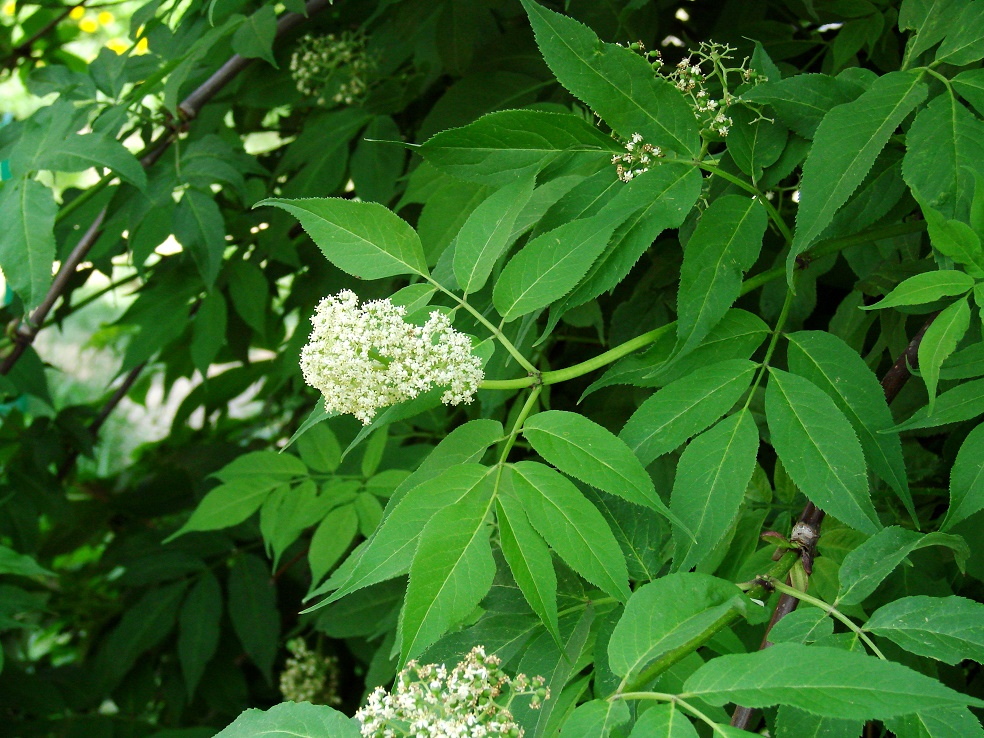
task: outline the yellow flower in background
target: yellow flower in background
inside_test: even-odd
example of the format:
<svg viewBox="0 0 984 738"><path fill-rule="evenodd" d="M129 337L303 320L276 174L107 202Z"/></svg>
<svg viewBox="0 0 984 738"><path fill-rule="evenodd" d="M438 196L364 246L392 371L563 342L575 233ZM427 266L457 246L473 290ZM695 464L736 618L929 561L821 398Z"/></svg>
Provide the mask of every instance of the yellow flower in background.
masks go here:
<svg viewBox="0 0 984 738"><path fill-rule="evenodd" d="M118 39L113 39L106 43L106 47L118 54L121 55L129 49L129 44L122 40Z"/></svg>
<svg viewBox="0 0 984 738"><path fill-rule="evenodd" d="M9 0L11 1L5 3L2 8L4 14L11 16L15 15L16 11L16 2L13 0Z"/></svg>
<svg viewBox="0 0 984 738"><path fill-rule="evenodd" d="M81 6L77 6L72 9L69 14L70 18L77 21L83 18L85 14L85 9Z"/></svg>
<svg viewBox="0 0 984 738"><path fill-rule="evenodd" d="M114 22L115 18L114 18L113 14L107 11L103 11L98 14L97 18L99 25L106 26Z"/></svg>
<svg viewBox="0 0 984 738"><path fill-rule="evenodd" d="M96 20L89 18L87 18L80 21L79 26L80 30L86 33L94 33L98 30L99 26Z"/></svg>
<svg viewBox="0 0 984 738"><path fill-rule="evenodd" d="M149 46L148 39L145 37L138 39L133 54L136 55L141 55L145 54L149 52Z"/></svg>

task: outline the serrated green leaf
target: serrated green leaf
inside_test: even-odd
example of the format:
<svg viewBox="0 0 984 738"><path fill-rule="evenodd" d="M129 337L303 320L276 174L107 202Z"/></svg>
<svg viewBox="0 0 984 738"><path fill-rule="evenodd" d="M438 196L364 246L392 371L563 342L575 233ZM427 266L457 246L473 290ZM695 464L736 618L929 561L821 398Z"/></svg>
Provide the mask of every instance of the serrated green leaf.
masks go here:
<svg viewBox="0 0 984 738"><path fill-rule="evenodd" d="M28 310L37 306L51 283L53 262L56 254L56 247L53 231L58 210L52 191L34 179L19 178L5 182L0 191L0 222L6 224L0 236L0 268L8 285L21 299Z"/></svg>
<svg viewBox="0 0 984 738"><path fill-rule="evenodd" d="M362 279L375 279L404 274L429 275L420 240L413 228L393 212L376 203L358 202L336 198L286 200L270 198L256 204L280 207L295 216L329 261L342 270Z"/></svg>
<svg viewBox="0 0 984 738"><path fill-rule="evenodd" d="M733 123L727 139L727 148L738 167L746 174L750 175L754 184L761 180L763 169L777 162L784 149L788 135L788 129L782 123L763 119L746 107L738 106L730 113Z"/></svg>
<svg viewBox="0 0 984 738"><path fill-rule="evenodd" d="M240 554L233 565L228 582L228 611L235 631L246 652L264 675L267 681L271 681L273 663L277 654L280 632L280 614L276 601L277 590L264 561L253 554Z"/></svg>
<svg viewBox="0 0 984 738"><path fill-rule="evenodd" d="M954 691L935 680L897 663L834 648L784 643L756 653L725 655L709 661L685 681L683 698L698 697L716 706L732 702L751 707L765 707L777 704L791 705L818 715L846 719L886 719L920 710L950 706L981 705L981 701Z"/></svg>
<svg viewBox="0 0 984 738"><path fill-rule="evenodd" d="M936 61L958 66L963 66L984 58L984 4L977 2L971 2L964 7L952 24L952 28L941 43L936 55Z"/></svg>
<svg viewBox="0 0 984 738"><path fill-rule="evenodd" d="M498 258L510 243L515 220L532 195L534 182L532 177L525 177L503 187L485 200L471 213L459 232L456 241L453 263L455 276L465 294L480 290L485 284Z"/></svg>
<svg viewBox="0 0 984 738"><path fill-rule="evenodd" d="M177 648L186 687L189 698L193 696L206 666L214 654L218 646L220 632L219 627L222 614L222 594L218 581L211 572L206 571L202 574L185 599L178 617L179 629Z"/></svg>
<svg viewBox="0 0 984 738"><path fill-rule="evenodd" d="M773 446L791 478L809 499L833 516L860 531L875 533L882 527L871 501L863 451L854 430L832 399L808 380L770 367L770 376L766 394L766 413Z"/></svg>
<svg viewBox="0 0 984 738"><path fill-rule="evenodd" d="M690 535L686 525L669 510L657 494L651 478L626 443L606 429L580 414L566 411L549 411L536 414L524 424L523 433L537 452L547 461L562 471L586 483L627 500L656 510L682 528L684 536Z"/></svg>
<svg viewBox="0 0 984 738"><path fill-rule="evenodd" d="M686 354L700 343L727 312L739 295L744 272L753 266L758 257L768 220L765 209L757 200L737 195L726 195L714 201L704 212L685 248L677 304L677 330L680 355Z"/></svg>
<svg viewBox="0 0 984 738"><path fill-rule="evenodd" d="M794 238L787 261L787 279L791 279L797 257L813 244L830 223L836 212L862 182L880 152L903 119L927 96L927 88L918 73L898 71L879 76L867 91L853 101L833 108L824 118L816 132L813 145L804 165Z"/></svg>
<svg viewBox="0 0 984 738"><path fill-rule="evenodd" d="M833 620L824 610L814 607L804 607L791 612L774 625L769 632L768 638L771 643L790 642L808 644L833 634L834 628Z"/></svg>
<svg viewBox="0 0 984 738"><path fill-rule="evenodd" d="M951 81L954 90L975 109L979 114L984 115L984 69L971 69L956 75Z"/></svg>
<svg viewBox="0 0 984 738"><path fill-rule="evenodd" d="M776 733L776 738L857 738L863 734L865 722L857 720L846 720L830 717L822 717L800 709L786 705L781 705L778 710L775 723Z"/></svg>
<svg viewBox="0 0 984 738"><path fill-rule="evenodd" d="M559 82L598 113L620 135L626 139L639 132L647 142L673 151L682 156L697 156L700 149L700 140L694 115L681 94L671 83L654 74L650 65L639 55L623 47L601 42L592 30L578 21L542 7L531 0L523 0L541 52Z"/></svg>
<svg viewBox="0 0 984 738"><path fill-rule="evenodd" d="M736 585L709 575L692 572L668 574L637 589L632 595L612 635L608 648L610 666L616 675L624 678L636 675L647 665L663 654L686 643L703 633L724 614L733 609L762 608L750 602Z"/></svg>
<svg viewBox="0 0 984 738"><path fill-rule="evenodd" d="M935 403L940 370L943 362L955 349L958 342L962 339L970 325L970 310L968 297L954 303L939 313L939 314L926 331L918 348L918 365L927 388L929 398L928 412L932 413Z"/></svg>
<svg viewBox="0 0 984 738"><path fill-rule="evenodd" d="M676 448L689 438L704 430L731 408L750 386L757 365L747 360L729 360L699 369L687 376L672 382L645 401L629 419L619 435L635 453L644 466L660 456Z"/></svg>
<svg viewBox="0 0 984 738"><path fill-rule="evenodd" d="M749 412L739 411L691 441L683 452L677 467L671 496L670 509L695 536L691 539L681 530L674 529L674 569L686 571L699 564L711 554L734 523L754 469L759 442L758 430Z"/></svg>
<svg viewBox="0 0 984 738"><path fill-rule="evenodd" d="M561 155L585 162L609 162L613 153L623 151L616 142L578 116L531 110L515 110L491 113L466 126L438 133L416 149L432 165L456 178L493 185L504 185L532 175Z"/></svg>
<svg viewBox="0 0 984 738"><path fill-rule="evenodd" d="M966 220L973 191L973 172L984 174L984 124L949 93L937 97L925 108L917 114L906 137L906 151L903 161L902 175L914 193L925 199L930 206L938 210L948 219Z"/></svg>
<svg viewBox="0 0 984 738"><path fill-rule="evenodd" d="M343 586L317 606L327 605L356 590L406 573L410 568L412 559L419 542L420 532L437 513L446 508L450 508L476 488L482 485L489 473L489 468L473 463L462 463L450 468L410 489L386 517L355 565Z"/></svg>
<svg viewBox="0 0 984 738"><path fill-rule="evenodd" d="M644 711L635 724L628 738L698 738L698 733L684 712L674 703L668 704L657 704Z"/></svg>
<svg viewBox="0 0 984 738"><path fill-rule="evenodd" d="M981 238L970 226L959 220L947 220L945 216L922 200L918 194L914 194L924 214L931 243L935 249L955 262L964 266L968 274L979 279L984 276L984 250L981 245ZM969 205L966 197L963 210L968 211Z"/></svg>
<svg viewBox="0 0 984 738"><path fill-rule="evenodd" d="M940 529L945 531L960 521L965 519L984 508L984 425L978 425L967 435L958 452L951 471L949 488L950 496L949 508Z"/></svg>
<svg viewBox="0 0 984 738"><path fill-rule="evenodd" d="M186 523L175 533L170 536L167 541L189 532L215 530L233 526L243 522L259 509L270 493L281 483L277 480L269 477L257 477L250 479L240 479L220 485L209 492L200 502Z"/></svg>
<svg viewBox="0 0 984 738"><path fill-rule="evenodd" d="M329 473L335 471L341 462L341 455L342 451L337 438L329 426L322 424L315 425L297 441L298 452L302 461L311 469L318 472Z"/></svg>
<svg viewBox="0 0 984 738"><path fill-rule="evenodd" d="M984 413L984 378L963 383L941 394L937 398L933 412L926 406L918 410L907 420L885 432L898 432L939 426L971 419Z"/></svg>
<svg viewBox="0 0 984 738"><path fill-rule="evenodd" d="M623 555L610 529L602 516L584 497L568 479L549 467L535 462L523 461L508 467L506 479L522 503L531 523L536 530L568 565L586 579L622 602L630 597L627 585L628 575Z"/></svg>
<svg viewBox="0 0 984 738"><path fill-rule="evenodd" d="M883 606L874 612L864 627L867 631L889 639L910 652L954 665L966 659L984 663L984 605L966 598L956 596L944 597L912 596L898 599Z"/></svg>
<svg viewBox="0 0 984 738"><path fill-rule="evenodd" d="M880 301L871 305L861 307L865 310L879 309L891 307L926 304L946 297L961 296L974 287L974 279L962 272L951 270L944 270L919 274L903 281Z"/></svg>
<svg viewBox="0 0 984 738"><path fill-rule="evenodd" d="M239 55L246 58L261 58L276 68L278 67L272 53L272 48L277 30L277 20L275 7L272 3L262 6L245 20L236 30L232 39L232 48Z"/></svg>
<svg viewBox="0 0 984 738"><path fill-rule="evenodd" d="M410 568L410 576L404 608L401 615L401 664L417 656L436 641L452 626L472 612L489 590L495 574L495 566L489 538L491 533L489 514L495 497L491 477L484 477L483 483L474 486L452 504L437 512L423 528Z"/></svg>
<svg viewBox="0 0 984 738"><path fill-rule="evenodd" d="M952 26L965 0L904 0L899 10L899 28L915 31L906 54L906 59L913 59L934 46L942 40Z"/></svg>
<svg viewBox="0 0 984 738"><path fill-rule="evenodd" d="M256 451L241 455L218 471L210 475L224 482L229 483L239 481L247 482L258 477L287 481L307 474L307 466L297 457L292 454L278 453L274 451Z"/></svg>
<svg viewBox="0 0 984 738"><path fill-rule="evenodd" d="M617 223L602 213L590 219L571 222L541 235L527 243L506 265L496 281L493 292L493 303L504 320L510 321L546 306L562 297L573 289L605 247Z"/></svg>
<svg viewBox="0 0 984 738"><path fill-rule="evenodd" d="M225 240L225 225L222 213L212 194L193 187L185 189L175 211L173 227L175 237L190 253L206 286L211 288L222 266L223 255L227 244Z"/></svg>
<svg viewBox="0 0 984 738"><path fill-rule="evenodd" d="M284 702L265 711L254 708L246 710L231 724L214 737L219 738L360 738L359 722L354 718L350 718L328 706L305 703Z"/></svg>
<svg viewBox="0 0 984 738"><path fill-rule="evenodd" d="M560 738L608 738L613 729L628 722L631 717L627 703L622 700L611 701L603 699L594 699L579 705L564 723L560 733Z"/></svg>
<svg viewBox="0 0 984 738"><path fill-rule="evenodd" d="M944 546L952 549L960 562L968 556L966 544L960 536L938 533L922 534L894 526L884 529L846 555L839 572L840 589L837 599L838 603L851 605L863 602L894 569L911 553L921 548L934 545Z"/></svg>
<svg viewBox="0 0 984 738"><path fill-rule="evenodd" d="M911 516L916 519L903 457L901 443L898 435L879 433L894 426L894 422L878 380L859 354L833 334L817 331L800 331L789 335L788 363L791 371L807 379L826 393L849 420L859 438L865 457L875 473L893 488L902 500Z"/></svg>
<svg viewBox="0 0 984 738"><path fill-rule="evenodd" d="M926 710L896 718L886 722L886 726L899 738L979 738L984 735L984 728L977 717L968 708L942 708L944 709Z"/></svg>
<svg viewBox="0 0 984 738"><path fill-rule="evenodd" d="M497 518L501 550L516 582L530 606L547 629L560 642L557 607L557 581L552 559L547 545L531 525L519 501L510 494L500 493L498 497Z"/></svg>
<svg viewBox="0 0 984 738"><path fill-rule="evenodd" d="M193 362L196 368L205 376L210 365L226 342L227 308L225 300L221 292L212 289L204 299L194 317L190 350Z"/></svg>

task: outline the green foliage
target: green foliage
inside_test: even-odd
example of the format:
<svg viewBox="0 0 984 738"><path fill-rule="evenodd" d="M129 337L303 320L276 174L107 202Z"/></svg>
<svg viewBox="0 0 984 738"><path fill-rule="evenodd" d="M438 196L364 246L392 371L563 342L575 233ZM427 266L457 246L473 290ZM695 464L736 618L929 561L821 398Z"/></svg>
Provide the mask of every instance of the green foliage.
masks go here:
<svg viewBox="0 0 984 738"><path fill-rule="evenodd" d="M0 372L0 724L15 736L356 738L396 682L417 695L435 694L425 664L455 665L481 645L490 663L526 688L467 709L465 692L440 707L487 729L503 709L528 738L685 738L746 735L929 738L981 735L984 650L984 322L984 3L980 0L785 2L604 3L466 0L151 1L141 6L62 6L27 1L0 8L0 95L18 94L17 114L0 120L0 259L5 282ZM355 339L357 326L331 324L333 352L304 346L316 305L346 289L375 311L388 299L412 328ZM380 408L365 424L335 413L304 381L311 372ZM450 374L425 388L418 359L396 360L411 344L440 371L457 351L483 369L477 388Z"/></svg>

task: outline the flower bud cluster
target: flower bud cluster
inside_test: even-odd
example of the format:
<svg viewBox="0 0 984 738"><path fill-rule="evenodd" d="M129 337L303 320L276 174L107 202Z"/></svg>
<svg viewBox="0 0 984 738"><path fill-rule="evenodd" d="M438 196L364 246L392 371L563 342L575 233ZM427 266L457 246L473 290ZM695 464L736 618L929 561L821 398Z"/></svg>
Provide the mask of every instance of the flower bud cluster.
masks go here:
<svg viewBox="0 0 984 738"><path fill-rule="evenodd" d="M749 59L745 59L738 67L728 66L735 49L727 45L710 42L702 42L699 47L682 60L669 72L664 71L664 63L659 51L645 52L640 44L633 44L628 47L639 51L650 60L656 73L673 84L679 90L687 96L702 130L723 138L727 136L733 125L733 120L728 114L728 109L737 99L733 89L745 84L756 85L768 79L748 67Z"/></svg>
<svg viewBox="0 0 984 738"><path fill-rule="evenodd" d="M616 165L616 171L620 181L629 182L635 177L647 171L653 162L664 155L660 147L652 145L643 141L643 137L638 133L634 133L629 140L625 143L626 153L622 154L617 154L612 157L612 163Z"/></svg>
<svg viewBox="0 0 984 738"><path fill-rule="evenodd" d="M500 669L500 659L486 654L483 646L477 646L450 672L444 665L420 665L413 660L398 674L392 693L379 686L370 696L367 705L356 713L363 738L522 738L524 731L515 721L509 707L514 698L521 695L532 695L530 706L536 709L550 696L542 677L530 678L522 674L512 678Z"/></svg>
<svg viewBox="0 0 984 738"><path fill-rule="evenodd" d="M336 656L323 656L310 649L301 637L287 642L287 649L292 655L287 659L279 681L280 690L286 701L307 702L336 706L342 703L339 693L340 689L340 669Z"/></svg>
<svg viewBox="0 0 984 738"><path fill-rule="evenodd" d="M471 353L472 343L470 337L453 329L447 315L435 310L423 326L405 322L406 308L391 303L388 299L367 302L360 307L358 296L345 289L337 295L323 298L312 318L313 330L301 353L300 365L306 382L323 393L327 411L352 414L366 425L370 423L378 409L409 400L434 387L447 387L441 399L446 404L470 403L484 376L480 359Z"/></svg>
<svg viewBox="0 0 984 738"><path fill-rule="evenodd" d="M320 36L306 35L300 41L290 61L290 71L299 92L305 95L317 98L318 105L325 105L327 100L337 104L350 105L361 100L369 88L369 77L375 68L375 60L366 52L364 35L346 32L338 36L331 34Z"/></svg>

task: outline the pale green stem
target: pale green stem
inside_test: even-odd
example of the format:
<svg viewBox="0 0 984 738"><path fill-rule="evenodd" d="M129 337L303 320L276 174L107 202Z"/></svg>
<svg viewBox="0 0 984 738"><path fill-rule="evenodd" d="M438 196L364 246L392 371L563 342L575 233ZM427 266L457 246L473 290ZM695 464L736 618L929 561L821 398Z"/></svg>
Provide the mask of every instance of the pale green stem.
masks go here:
<svg viewBox="0 0 984 738"><path fill-rule="evenodd" d="M703 162L698 162L697 166L714 175L718 176L756 196L766 209L768 215L787 243L791 244L794 236L778 212L767 198L753 185L736 176L724 171L713 165Z"/></svg>
<svg viewBox="0 0 984 738"><path fill-rule="evenodd" d="M504 335L501 331L491 323L478 311L465 300L444 287L427 274L425 280L453 299L488 329L491 333L513 357L521 366L533 375L537 375L538 371ZM529 386L529 382L523 386Z"/></svg>
<svg viewBox="0 0 984 738"><path fill-rule="evenodd" d="M784 325L788 317L794 296L793 292L787 285L786 296L782 308L768 345L765 356L760 366L757 374L752 384L743 407L743 411L747 410L756 391L769 368L771 359L776 347Z"/></svg>
<svg viewBox="0 0 984 738"><path fill-rule="evenodd" d="M514 444L523 425L533 408L538 398L541 391L541 386L534 387L517 417L513 427L503 447L498 464L501 473L501 468Z"/></svg>
<svg viewBox="0 0 984 738"><path fill-rule="evenodd" d="M777 579L770 577L766 580L777 591L787 594L822 610L845 625L861 639L879 659L887 660L885 656L869 637L849 618L838 610L834 606L794 588Z"/></svg>
<svg viewBox="0 0 984 738"><path fill-rule="evenodd" d="M709 726L715 734L727 735L714 720L685 700L682 696L658 692L631 692L614 695L608 699L620 699L651 700L676 704Z"/></svg>

